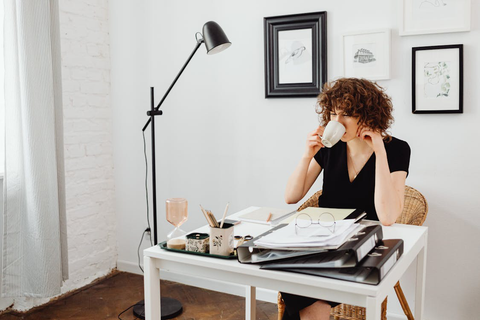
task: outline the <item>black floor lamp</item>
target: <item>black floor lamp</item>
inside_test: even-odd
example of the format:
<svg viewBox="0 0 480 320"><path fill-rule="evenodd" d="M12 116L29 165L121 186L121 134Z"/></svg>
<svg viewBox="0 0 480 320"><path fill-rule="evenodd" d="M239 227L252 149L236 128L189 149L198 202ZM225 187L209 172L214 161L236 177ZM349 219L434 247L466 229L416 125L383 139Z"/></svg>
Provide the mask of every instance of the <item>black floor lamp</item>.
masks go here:
<svg viewBox="0 0 480 320"><path fill-rule="evenodd" d="M155 152L155 124L154 120L155 116L163 114L160 107L174 86L188 64L203 42L205 43L207 54L211 55L222 51L229 47L231 43L222 29L215 21L210 21L204 24L202 31L203 34L197 33L197 37L200 34L200 38L198 38L194 49L157 106L155 108L154 95L154 88L150 87L151 101L151 108L147 113L149 118L142 131L146 130L149 124L151 124L151 136L152 166L152 187L153 209L153 219L154 245L158 244L157 237L157 214L156 191L156 175ZM182 306L180 302L174 299L161 297L161 319L171 319L182 313ZM144 301L141 301L134 307L133 312L136 317L143 319L145 318L144 309Z"/></svg>

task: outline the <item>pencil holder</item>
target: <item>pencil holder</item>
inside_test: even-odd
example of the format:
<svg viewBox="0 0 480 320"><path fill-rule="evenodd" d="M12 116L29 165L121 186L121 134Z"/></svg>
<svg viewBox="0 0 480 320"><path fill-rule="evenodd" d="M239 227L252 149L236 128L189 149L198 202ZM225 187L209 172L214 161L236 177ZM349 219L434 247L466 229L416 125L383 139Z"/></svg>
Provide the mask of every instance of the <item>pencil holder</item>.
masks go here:
<svg viewBox="0 0 480 320"><path fill-rule="evenodd" d="M228 256L232 254L234 249L234 225L229 223L224 223L223 228L216 228L210 227L210 239L209 243L210 249L210 254L220 255L224 256Z"/></svg>
<svg viewBox="0 0 480 320"><path fill-rule="evenodd" d="M209 248L209 235L205 233L191 233L186 236L186 251L199 252L204 253L208 252Z"/></svg>

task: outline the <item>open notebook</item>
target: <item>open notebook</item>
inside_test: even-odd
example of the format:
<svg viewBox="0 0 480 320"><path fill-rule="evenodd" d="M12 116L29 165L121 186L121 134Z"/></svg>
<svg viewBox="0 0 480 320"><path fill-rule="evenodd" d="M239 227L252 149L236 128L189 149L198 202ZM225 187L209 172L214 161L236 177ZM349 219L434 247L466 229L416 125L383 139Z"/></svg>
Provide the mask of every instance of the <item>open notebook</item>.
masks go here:
<svg viewBox="0 0 480 320"><path fill-rule="evenodd" d="M293 211L286 209L282 209L265 207L261 207L253 211L248 212L238 217L240 220L250 222L265 224L275 224L279 221L284 219L297 211Z"/></svg>

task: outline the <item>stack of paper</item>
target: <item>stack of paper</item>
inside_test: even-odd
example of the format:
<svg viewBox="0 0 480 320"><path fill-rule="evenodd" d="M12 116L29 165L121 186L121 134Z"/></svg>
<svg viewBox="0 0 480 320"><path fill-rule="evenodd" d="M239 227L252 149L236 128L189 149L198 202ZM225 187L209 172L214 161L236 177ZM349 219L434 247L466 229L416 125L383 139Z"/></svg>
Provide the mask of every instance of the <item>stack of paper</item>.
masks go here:
<svg viewBox="0 0 480 320"><path fill-rule="evenodd" d="M337 247L344 243L352 233L354 233L359 229L363 227L358 224L355 224L353 219L344 220L336 221L335 232L332 233L333 228L327 228L324 226L316 224L312 224L307 228L303 228L300 230L295 225L295 221L290 222L288 225L273 232L259 239L254 242L255 245L270 248L300 248L317 247L330 246Z"/></svg>

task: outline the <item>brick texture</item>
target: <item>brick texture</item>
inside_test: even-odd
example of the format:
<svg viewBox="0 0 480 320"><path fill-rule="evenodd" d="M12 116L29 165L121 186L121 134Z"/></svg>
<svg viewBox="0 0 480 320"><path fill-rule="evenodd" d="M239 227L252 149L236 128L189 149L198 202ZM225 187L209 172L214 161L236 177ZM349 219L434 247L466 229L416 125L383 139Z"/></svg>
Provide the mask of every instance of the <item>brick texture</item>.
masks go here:
<svg viewBox="0 0 480 320"><path fill-rule="evenodd" d="M108 0L61 0L60 5L60 29L61 35L65 149L67 218L70 278L64 285L62 291L66 292L81 287L106 274L116 267L117 254L116 245L116 223L114 207L114 193L112 137L112 117L110 99L110 55L108 21Z"/></svg>

